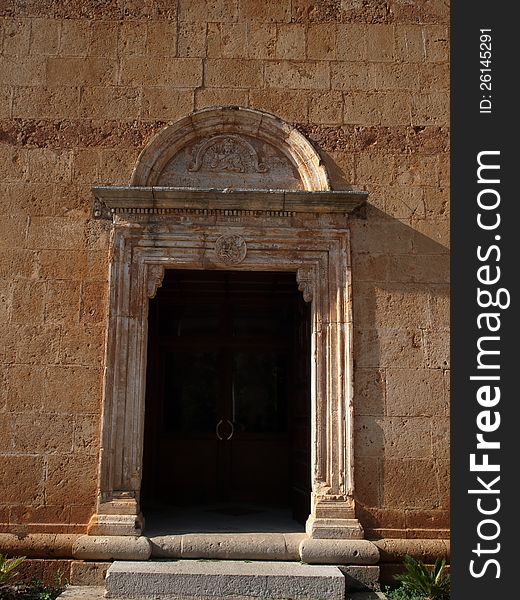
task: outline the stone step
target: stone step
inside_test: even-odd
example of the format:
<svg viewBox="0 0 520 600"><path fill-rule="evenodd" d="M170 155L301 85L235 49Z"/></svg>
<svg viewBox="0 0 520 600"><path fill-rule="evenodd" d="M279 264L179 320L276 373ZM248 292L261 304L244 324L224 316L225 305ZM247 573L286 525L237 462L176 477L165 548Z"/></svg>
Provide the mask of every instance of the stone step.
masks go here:
<svg viewBox="0 0 520 600"><path fill-rule="evenodd" d="M59 597L60 600L103 600L105 597L105 587L87 586L71 586L66 589ZM381 592L363 592L347 593L345 600L387 600L385 595Z"/></svg>
<svg viewBox="0 0 520 600"><path fill-rule="evenodd" d="M134 561L115 561L107 571L106 582L106 598L151 598L163 600L176 598L189 599L220 598L230 600L270 599L275 600L345 600L345 578L337 567L325 565L309 565L295 562L178 560L142 562Z"/></svg>

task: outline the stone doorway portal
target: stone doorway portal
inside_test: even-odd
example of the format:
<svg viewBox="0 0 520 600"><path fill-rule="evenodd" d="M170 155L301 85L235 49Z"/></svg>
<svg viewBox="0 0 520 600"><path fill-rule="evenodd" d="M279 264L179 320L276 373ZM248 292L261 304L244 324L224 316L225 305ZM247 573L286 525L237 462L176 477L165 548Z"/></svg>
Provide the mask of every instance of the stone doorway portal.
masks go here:
<svg viewBox="0 0 520 600"><path fill-rule="evenodd" d="M112 245L98 501L96 514L92 516L88 531L90 536L140 536L144 525L141 510L149 306L167 273L178 270L292 273L310 313L310 458L311 506L306 518L306 533L311 543L334 539L361 539L364 533L355 515L353 441L352 316L349 214L363 206L367 193L359 191L331 190L327 171L312 144L295 128L269 114L233 106L201 110L162 130L141 153L129 187L94 187L93 217L112 220ZM286 482L277 491L283 496ZM231 433L218 429L222 437ZM222 424L230 418L223 413Z"/></svg>
<svg viewBox="0 0 520 600"><path fill-rule="evenodd" d="M149 306L147 380L143 479L141 498L145 519L156 510L164 512L170 504L175 512L182 506L199 507L201 511L237 517L262 512L269 508L284 509L303 525L310 512L310 308L299 291L294 272L275 272L166 270L162 286Z"/></svg>

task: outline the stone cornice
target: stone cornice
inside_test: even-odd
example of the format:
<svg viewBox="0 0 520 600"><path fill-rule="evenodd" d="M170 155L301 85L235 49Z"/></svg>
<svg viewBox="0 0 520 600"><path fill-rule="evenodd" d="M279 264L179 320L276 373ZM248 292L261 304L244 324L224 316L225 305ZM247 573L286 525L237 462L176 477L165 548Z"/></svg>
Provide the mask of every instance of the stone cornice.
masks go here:
<svg viewBox="0 0 520 600"><path fill-rule="evenodd" d="M116 214L166 214L170 212L187 211L233 211L276 214L283 216L289 216L296 213L349 214L365 205L368 193L364 191L336 190L321 191L234 189L202 189L163 187L98 186L91 188L94 195L93 218L110 218Z"/></svg>

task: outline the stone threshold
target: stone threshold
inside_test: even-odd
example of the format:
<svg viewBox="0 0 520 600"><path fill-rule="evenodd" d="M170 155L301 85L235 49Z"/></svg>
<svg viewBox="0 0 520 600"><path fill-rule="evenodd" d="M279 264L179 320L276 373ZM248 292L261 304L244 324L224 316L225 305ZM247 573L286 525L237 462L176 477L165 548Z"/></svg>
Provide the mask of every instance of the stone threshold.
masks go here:
<svg viewBox="0 0 520 600"><path fill-rule="evenodd" d="M151 548L151 557L158 558L238 560L245 560L300 561L299 547L302 541L307 537L305 533L295 533L207 533L164 535L149 537Z"/></svg>
<svg viewBox="0 0 520 600"><path fill-rule="evenodd" d="M184 559L271 561L301 561L308 564L369 565L376 565L379 560L379 550L375 544L365 539L322 539L310 538L304 533L199 533L195 534L166 535L150 537L83 535L76 540L73 547L73 555L75 559L96 561L103 560L119 560L146 561L151 558Z"/></svg>

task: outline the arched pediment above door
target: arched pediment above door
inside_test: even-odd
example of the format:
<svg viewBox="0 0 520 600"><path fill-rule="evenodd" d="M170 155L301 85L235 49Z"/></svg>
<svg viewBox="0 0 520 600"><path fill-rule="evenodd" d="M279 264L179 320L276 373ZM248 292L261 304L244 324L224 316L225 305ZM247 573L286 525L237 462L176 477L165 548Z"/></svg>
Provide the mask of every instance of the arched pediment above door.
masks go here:
<svg viewBox="0 0 520 600"><path fill-rule="evenodd" d="M132 214L170 214L180 211L243 211L291 217L298 213L347 215L362 206L366 201L367 191L332 190L327 172L318 153L309 140L294 127L273 115L255 110L236 107L219 107L205 109L191 114L161 130L142 151L138 158L129 186L97 186L92 189L95 197L92 214L94 218L111 218L115 215Z"/></svg>
<svg viewBox="0 0 520 600"><path fill-rule="evenodd" d="M132 176L131 186L233 189L272 189L322 191L330 190L329 177L318 153L307 139L297 129L271 114L241 107L219 107L205 109L191 114L168 126L158 133L142 151Z"/></svg>

